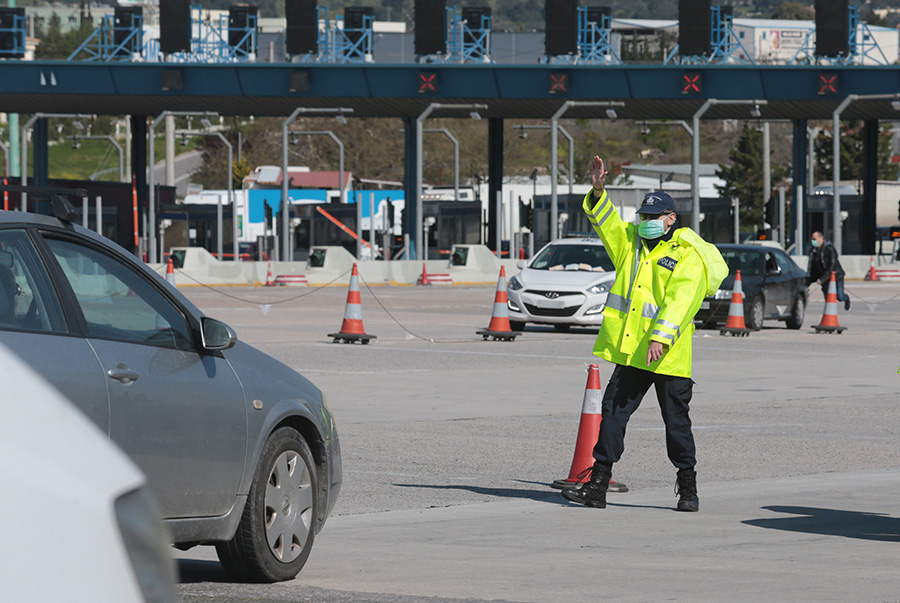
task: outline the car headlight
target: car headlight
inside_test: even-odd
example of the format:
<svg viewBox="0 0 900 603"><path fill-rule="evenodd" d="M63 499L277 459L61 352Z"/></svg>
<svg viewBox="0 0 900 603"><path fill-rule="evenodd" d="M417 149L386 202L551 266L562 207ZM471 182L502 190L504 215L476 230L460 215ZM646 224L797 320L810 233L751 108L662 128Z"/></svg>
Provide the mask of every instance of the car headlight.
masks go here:
<svg viewBox="0 0 900 603"><path fill-rule="evenodd" d="M518 276L512 276L508 282L508 289L513 291L517 291L523 288L523 286L517 277Z"/></svg>
<svg viewBox="0 0 900 603"><path fill-rule="evenodd" d="M587 316L598 314L602 312L606 304L599 304L594 306L593 306L584 312L584 315Z"/></svg>
<svg viewBox="0 0 900 603"><path fill-rule="evenodd" d="M507 303L509 311L519 312L521 311L519 307L511 300L507 298Z"/></svg>
<svg viewBox="0 0 900 603"><path fill-rule="evenodd" d="M612 283L611 281L605 281L600 283L599 283L592 286L587 289L587 292L593 294L601 294L606 293L610 290Z"/></svg>
<svg viewBox="0 0 900 603"><path fill-rule="evenodd" d="M177 601L175 562L171 555L171 547L166 531L161 523L159 509L148 488L143 487L123 495L116 500L114 504L118 526L138 583L145 600L149 603L173 603Z"/></svg>

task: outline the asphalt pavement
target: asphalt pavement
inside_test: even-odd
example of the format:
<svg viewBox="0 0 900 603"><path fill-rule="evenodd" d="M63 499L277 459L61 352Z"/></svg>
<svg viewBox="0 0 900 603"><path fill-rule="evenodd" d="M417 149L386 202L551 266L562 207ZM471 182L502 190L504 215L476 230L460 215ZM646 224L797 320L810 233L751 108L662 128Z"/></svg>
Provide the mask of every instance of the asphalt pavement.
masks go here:
<svg viewBox="0 0 900 603"><path fill-rule="evenodd" d="M343 451L345 481L335 511L316 540L310 559L296 580L273 585L233 584L218 566L211 546L178 553L183 601L523 601L897 601L900 554L900 413L897 408L900 358L900 283L846 282L854 307L838 312L843 334L814 334L825 304L815 289L803 329L791 331L776 321L745 338L721 336L714 330L694 334L694 393L692 417L698 450L699 514L675 513L674 469L666 458L663 427L652 391L629 423L625 453L612 475L632 490L610 494L607 510L590 509L567 503L548 483L568 475L586 380L585 364L599 362L602 389L612 366L591 356L595 330L530 327L514 342L486 342L474 333L489 323L494 287L362 287L365 332L378 336L367 346L332 343L326 335L340 328L346 288L188 288L183 290L205 313L228 322L243 339L303 373L326 392L336 414Z"/></svg>

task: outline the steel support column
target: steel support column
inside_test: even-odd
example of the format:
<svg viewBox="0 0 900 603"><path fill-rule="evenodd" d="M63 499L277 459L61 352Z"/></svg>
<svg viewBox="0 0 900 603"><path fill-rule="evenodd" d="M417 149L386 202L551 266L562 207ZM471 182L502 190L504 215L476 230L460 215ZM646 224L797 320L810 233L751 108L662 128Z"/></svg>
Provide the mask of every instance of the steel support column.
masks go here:
<svg viewBox="0 0 900 603"><path fill-rule="evenodd" d="M488 183L489 187L487 219L488 223L488 232L487 247L500 251L503 242L497 239L498 226L497 222L498 206L501 202L499 194L502 190L503 168L503 118L489 118L488 123ZM498 258L503 254L498 253Z"/></svg>
<svg viewBox="0 0 900 603"><path fill-rule="evenodd" d="M138 231L143 239L146 235L145 212L147 207L148 197L147 167L148 157L148 115L130 115L131 137L131 171L135 178L138 203ZM134 248L134 253L140 257L139 250Z"/></svg>
<svg viewBox="0 0 900 603"><path fill-rule="evenodd" d="M801 233L798 241L797 231L799 212L805 212L803 205L803 199L798 199L798 184L806 183L807 141L807 119L793 119L792 124L793 141L792 146L792 179L795 185L792 189L790 218L791 226L786 236L796 244L794 255L803 255L805 250L804 243L808 238L805 232ZM803 190L803 196L808 195L809 191ZM802 219L801 225L806 223L806 219Z"/></svg>
<svg viewBox="0 0 900 603"><path fill-rule="evenodd" d="M863 204L859 227L859 235L861 243L860 253L867 255L875 255L877 233L876 208L876 197L878 174L878 148L879 120L864 120L864 150ZM847 232L848 243L853 240L853 233Z"/></svg>
<svg viewBox="0 0 900 603"><path fill-rule="evenodd" d="M421 218L417 214L416 200L417 178L417 156L416 117L404 117L404 208L402 224L402 231L409 243L409 247L405 250L404 257L408 259L416 259L415 254L417 230L416 225Z"/></svg>
<svg viewBox="0 0 900 603"><path fill-rule="evenodd" d="M32 181L35 186L48 186L49 182L48 173L49 169L48 150L48 118L40 118L34 125L32 131L33 135L32 154L33 177Z"/></svg>

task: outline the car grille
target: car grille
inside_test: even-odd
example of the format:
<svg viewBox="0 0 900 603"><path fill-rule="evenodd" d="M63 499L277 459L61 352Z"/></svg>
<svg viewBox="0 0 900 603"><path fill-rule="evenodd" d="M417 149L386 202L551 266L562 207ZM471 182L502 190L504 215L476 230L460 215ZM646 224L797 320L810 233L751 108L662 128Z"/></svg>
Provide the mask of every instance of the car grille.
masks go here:
<svg viewBox="0 0 900 603"><path fill-rule="evenodd" d="M569 296L578 295L582 295L582 293L577 291L555 291L533 290L526 290L522 293L527 293L539 296L545 297L549 293L555 293L558 298Z"/></svg>
<svg viewBox="0 0 900 603"><path fill-rule="evenodd" d="M526 303L524 305L526 309L531 315L536 316L567 317L572 316L576 313L580 306L573 306L560 309L542 308Z"/></svg>

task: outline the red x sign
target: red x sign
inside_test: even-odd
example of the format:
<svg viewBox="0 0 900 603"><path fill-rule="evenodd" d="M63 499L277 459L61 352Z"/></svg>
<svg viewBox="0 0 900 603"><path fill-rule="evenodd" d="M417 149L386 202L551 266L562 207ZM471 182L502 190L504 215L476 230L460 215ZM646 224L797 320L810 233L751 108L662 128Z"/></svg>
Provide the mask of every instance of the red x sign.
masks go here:
<svg viewBox="0 0 900 603"><path fill-rule="evenodd" d="M834 73L820 73L818 76L818 95L829 95L838 93L838 74Z"/></svg>
<svg viewBox="0 0 900 603"><path fill-rule="evenodd" d="M682 94L697 94L701 92L702 86L702 74L696 73L684 73L682 76L682 81L681 85L682 89Z"/></svg>
<svg viewBox="0 0 900 603"><path fill-rule="evenodd" d="M557 72L559 73L550 73L549 88L548 92L551 94L568 94L569 90L569 73Z"/></svg>
<svg viewBox="0 0 900 603"><path fill-rule="evenodd" d="M418 75L418 93L436 93L438 89L438 74L435 72L420 72Z"/></svg>

